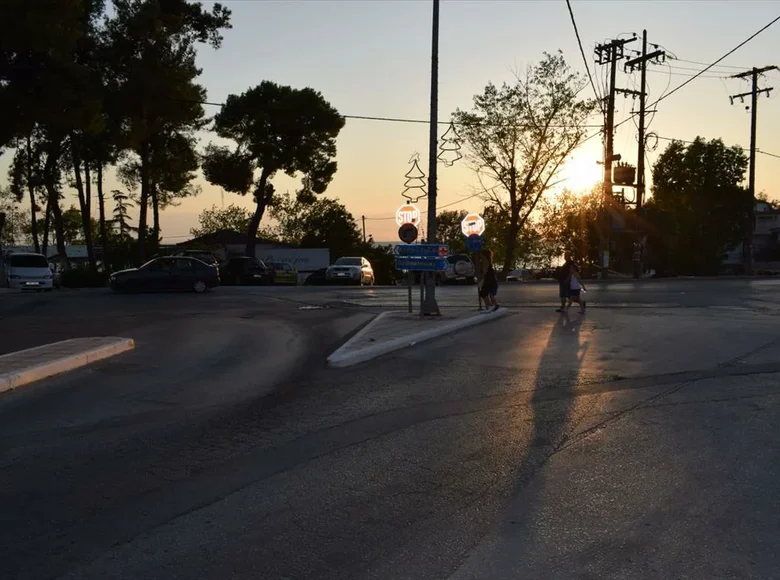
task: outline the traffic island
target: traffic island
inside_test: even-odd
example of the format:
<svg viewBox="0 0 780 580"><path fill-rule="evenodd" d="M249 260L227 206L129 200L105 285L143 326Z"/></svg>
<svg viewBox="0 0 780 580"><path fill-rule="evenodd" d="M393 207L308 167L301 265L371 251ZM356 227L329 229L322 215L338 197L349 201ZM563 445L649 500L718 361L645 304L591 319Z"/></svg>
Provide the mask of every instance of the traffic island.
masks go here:
<svg viewBox="0 0 780 580"><path fill-rule="evenodd" d="M500 308L496 311L480 312L470 309L446 309L440 316L430 317L422 317L418 314L396 311L385 312L379 315L331 355L327 360L329 367L340 368L347 367L373 359L383 355L476 325L506 316L510 312L505 308Z"/></svg>
<svg viewBox="0 0 780 580"><path fill-rule="evenodd" d="M135 348L131 338L107 337L88 337L71 339L15 352L0 356L0 392L11 390L39 380L63 373Z"/></svg>

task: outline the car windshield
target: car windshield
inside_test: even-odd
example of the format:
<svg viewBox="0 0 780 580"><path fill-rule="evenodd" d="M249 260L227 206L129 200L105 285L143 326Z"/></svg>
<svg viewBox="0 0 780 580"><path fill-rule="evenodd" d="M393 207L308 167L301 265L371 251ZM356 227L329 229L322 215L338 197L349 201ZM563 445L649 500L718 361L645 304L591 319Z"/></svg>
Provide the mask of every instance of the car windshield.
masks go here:
<svg viewBox="0 0 780 580"><path fill-rule="evenodd" d="M361 266L362 262L360 258L353 258L343 257L336 260L335 265L344 266Z"/></svg>
<svg viewBox="0 0 780 580"><path fill-rule="evenodd" d="M9 266L17 268L49 268L49 264L47 260L43 255L29 254L19 254L15 255L11 255L9 261Z"/></svg>

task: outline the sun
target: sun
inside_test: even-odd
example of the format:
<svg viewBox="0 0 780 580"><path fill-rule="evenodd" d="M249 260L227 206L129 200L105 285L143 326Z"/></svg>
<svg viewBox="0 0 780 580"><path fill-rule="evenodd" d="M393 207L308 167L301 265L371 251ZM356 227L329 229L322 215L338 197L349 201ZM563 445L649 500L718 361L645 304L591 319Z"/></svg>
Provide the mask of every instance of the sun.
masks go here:
<svg viewBox="0 0 780 580"><path fill-rule="evenodd" d="M579 194L590 192L594 186L603 181L603 166L597 163L597 159L593 155L583 152L573 156L564 166L561 171L560 178L563 180L560 187L568 189L574 193Z"/></svg>

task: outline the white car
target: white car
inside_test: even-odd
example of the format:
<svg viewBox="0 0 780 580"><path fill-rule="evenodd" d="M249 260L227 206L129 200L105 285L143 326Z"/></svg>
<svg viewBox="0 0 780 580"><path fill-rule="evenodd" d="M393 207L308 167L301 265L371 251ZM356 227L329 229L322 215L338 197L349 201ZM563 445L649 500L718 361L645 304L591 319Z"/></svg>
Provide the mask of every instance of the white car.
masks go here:
<svg viewBox="0 0 780 580"><path fill-rule="evenodd" d="M51 291L53 287L53 280L54 276L46 257L42 254L14 252L6 255L6 283L9 288L13 289L42 291Z"/></svg>
<svg viewBox="0 0 780 580"><path fill-rule="evenodd" d="M326 274L326 278L328 282L341 282L363 285L374 285L375 281L374 273L371 264L366 258L360 257L343 257L336 260L334 264L328 267Z"/></svg>

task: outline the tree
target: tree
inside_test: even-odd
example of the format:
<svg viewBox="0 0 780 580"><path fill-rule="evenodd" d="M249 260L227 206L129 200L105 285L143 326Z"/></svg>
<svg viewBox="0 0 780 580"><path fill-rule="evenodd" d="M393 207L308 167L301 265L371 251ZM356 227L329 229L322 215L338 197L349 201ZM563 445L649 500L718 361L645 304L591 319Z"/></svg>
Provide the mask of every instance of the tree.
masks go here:
<svg viewBox="0 0 780 580"><path fill-rule="evenodd" d="M540 63L529 68L524 78L518 78L513 85L503 84L501 88L489 83L483 93L475 96L472 112L457 110L453 118L466 145L467 159L483 184L485 201L497 211L500 219L508 224L502 272L505 276L515 263L518 236L542 195L556 184L556 177L568 157L585 140L585 123L593 112L595 103L578 97L586 82L580 75L573 73L560 52L553 55L547 53ZM488 179L493 185L484 185L483 179Z"/></svg>
<svg viewBox="0 0 780 580"><path fill-rule="evenodd" d="M466 251L465 238L461 229L461 223L468 213L466 210L447 210L439 213L436 220L436 240L440 243L449 245L451 254L463 253Z"/></svg>
<svg viewBox="0 0 780 580"><path fill-rule="evenodd" d="M252 193L256 207L247 229L246 255L254 256L257 230L267 207L273 203L274 190L271 181L276 173L281 171L292 177L303 173L302 192L308 198L324 192L336 171L336 138L344 124L344 118L316 91L310 88L296 89L265 81L239 95L230 95L221 111L215 116L214 129L218 136L236 142L234 149L210 144L207 148L203 165L204 174L208 182L240 195Z"/></svg>
<svg viewBox="0 0 780 580"><path fill-rule="evenodd" d="M187 140L194 131L203 127L205 114L202 104L205 100L205 89L194 82L201 72L196 63L196 43L207 43L217 50L222 43L221 31L230 27L230 11L219 3L214 4L210 12L206 11L200 2L189 2L185 0L114 0L115 16L107 25L107 34L110 41L112 67L118 81L118 98L127 132L127 143L136 157L140 187L139 212L139 258L144 261L147 249L147 212L150 201L158 208L162 177L160 168L168 140L177 134Z"/></svg>
<svg viewBox="0 0 780 580"><path fill-rule="evenodd" d="M132 226L129 219L129 208L133 205L127 194L120 190L113 190L111 193L115 205L113 213L113 222L120 237L125 238L131 237L132 232L137 232L137 228Z"/></svg>
<svg viewBox="0 0 780 580"><path fill-rule="evenodd" d="M354 254L359 249L362 242L362 237L356 221L344 205L333 199L317 198L310 202L286 194L277 197L270 211L273 218L279 222L274 231L275 235L283 242L299 246L313 248L329 248L333 258Z"/></svg>
<svg viewBox="0 0 780 580"><path fill-rule="evenodd" d="M742 185L747 164L745 153L740 147L728 147L719 139L708 141L698 137L693 143L687 145L678 141L671 142L653 165L652 198L645 208L649 229L648 244L652 246L657 270L667 270L680 274L705 275L717 273L727 251L737 245L744 238L746 222L752 200Z"/></svg>
<svg viewBox="0 0 780 580"><path fill-rule="evenodd" d="M4 222L0 230L0 247L27 244L29 240L28 233L30 228L29 217L20 206L15 194L9 188L0 188L0 213L5 214Z"/></svg>
<svg viewBox="0 0 780 580"><path fill-rule="evenodd" d="M239 232L245 232L252 215L250 211L242 207L232 204L224 208L219 208L215 205L202 210L198 218L199 222L199 227L190 229L190 234L195 237L211 234L221 231L227 230Z"/></svg>
<svg viewBox="0 0 780 580"><path fill-rule="evenodd" d="M565 190L551 200L543 200L538 209L539 216L535 221L535 226L542 241L541 247L542 259L546 266L550 266L554 260L560 257L566 252L571 252L574 260L585 273L589 275L591 266L598 263L600 237L598 227L602 196L601 184L585 195Z"/></svg>

